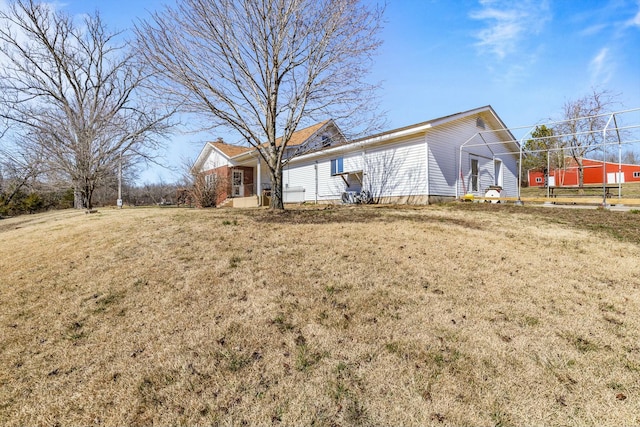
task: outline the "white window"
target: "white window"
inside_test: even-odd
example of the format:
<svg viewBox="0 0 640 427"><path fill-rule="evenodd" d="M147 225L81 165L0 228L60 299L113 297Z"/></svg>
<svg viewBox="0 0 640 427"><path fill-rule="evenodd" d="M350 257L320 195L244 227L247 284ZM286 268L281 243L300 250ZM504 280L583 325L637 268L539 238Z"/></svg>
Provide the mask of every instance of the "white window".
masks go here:
<svg viewBox="0 0 640 427"><path fill-rule="evenodd" d="M536 177L535 182L537 183L541 183L543 182L543 178L541 177Z"/></svg>
<svg viewBox="0 0 640 427"><path fill-rule="evenodd" d="M635 171L637 172L633 172L633 177L636 178L640 178L640 171Z"/></svg>
<svg viewBox="0 0 640 427"><path fill-rule="evenodd" d="M331 160L331 175L337 175L343 173L344 169L343 164L343 158L342 157L335 159Z"/></svg>

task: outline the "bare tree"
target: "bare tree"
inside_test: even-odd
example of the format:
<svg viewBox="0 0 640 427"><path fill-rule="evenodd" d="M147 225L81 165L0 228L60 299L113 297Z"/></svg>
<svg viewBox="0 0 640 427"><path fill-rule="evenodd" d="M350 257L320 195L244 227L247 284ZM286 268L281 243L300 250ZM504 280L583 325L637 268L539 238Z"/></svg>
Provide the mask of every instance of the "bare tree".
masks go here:
<svg viewBox="0 0 640 427"><path fill-rule="evenodd" d="M182 176L179 185L178 192L179 200L178 204L192 204L199 208L215 207L218 202L218 196L224 191L229 182L228 178L220 176L214 173L207 173L197 172L194 167L195 162L185 157L182 161Z"/></svg>
<svg viewBox="0 0 640 427"><path fill-rule="evenodd" d="M373 55L380 44L377 35L381 25L382 9L370 7L357 0L180 0L174 8L166 7L162 12L154 14L149 22L141 22L137 28L139 51L163 79L164 96L183 106L186 111L207 117L209 129L222 125L239 133L247 143L256 148L268 166L272 187L271 208L283 210L282 171L287 161L285 149L292 135L300 125L327 118L355 120L365 118L375 105L374 86L366 81Z"/></svg>
<svg viewBox="0 0 640 427"><path fill-rule="evenodd" d="M622 161L627 164L640 164L640 156L637 151L631 150L627 150L624 155Z"/></svg>
<svg viewBox="0 0 640 427"><path fill-rule="evenodd" d="M561 138L563 146L576 163L578 169L579 183L581 189L584 185L584 170L583 161L586 156L591 153L604 143L602 132L608 119L606 112L616 103L614 95L607 91L593 89L592 93L576 100L566 102L563 107L563 121L556 125L554 133Z"/></svg>
<svg viewBox="0 0 640 427"><path fill-rule="evenodd" d="M64 174L73 184L85 208L91 209L93 192L100 180L112 172L123 158L130 163L149 157L159 143L159 138L168 131L170 111L159 112L147 102L143 102L135 96L149 76L136 61L132 51L123 44L118 44L119 33L108 32L98 13L88 17L79 25L69 16L53 9L51 5L31 0L15 0L6 11L0 12L0 54L5 65L0 70L0 116L16 124L25 149L33 149L42 153L43 166L53 172Z"/></svg>

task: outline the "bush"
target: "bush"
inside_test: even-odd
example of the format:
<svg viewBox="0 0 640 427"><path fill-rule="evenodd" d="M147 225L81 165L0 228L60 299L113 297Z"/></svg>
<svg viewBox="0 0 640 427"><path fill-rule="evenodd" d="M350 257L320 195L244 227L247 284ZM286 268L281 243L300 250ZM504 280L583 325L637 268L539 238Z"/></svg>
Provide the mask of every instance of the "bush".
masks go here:
<svg viewBox="0 0 640 427"><path fill-rule="evenodd" d="M220 178L214 175L207 180L204 174L200 174L195 177L191 193L194 202L196 206L201 208L212 207L216 207L218 192L222 182Z"/></svg>
<svg viewBox="0 0 640 427"><path fill-rule="evenodd" d="M32 214L41 211L44 205L44 200L39 194L35 193L31 193L22 199L21 204L21 211L26 212Z"/></svg>

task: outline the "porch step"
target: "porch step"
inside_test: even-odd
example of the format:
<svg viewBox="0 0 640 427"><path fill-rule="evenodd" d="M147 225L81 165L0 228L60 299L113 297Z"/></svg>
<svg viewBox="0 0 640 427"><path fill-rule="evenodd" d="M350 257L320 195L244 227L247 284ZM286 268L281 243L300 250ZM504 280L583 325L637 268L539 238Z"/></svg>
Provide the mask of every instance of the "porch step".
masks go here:
<svg viewBox="0 0 640 427"><path fill-rule="evenodd" d="M235 207L240 207L244 208L251 207L258 207L258 197L256 196L251 196L249 197L237 197L227 200L231 200L231 202L230 206Z"/></svg>

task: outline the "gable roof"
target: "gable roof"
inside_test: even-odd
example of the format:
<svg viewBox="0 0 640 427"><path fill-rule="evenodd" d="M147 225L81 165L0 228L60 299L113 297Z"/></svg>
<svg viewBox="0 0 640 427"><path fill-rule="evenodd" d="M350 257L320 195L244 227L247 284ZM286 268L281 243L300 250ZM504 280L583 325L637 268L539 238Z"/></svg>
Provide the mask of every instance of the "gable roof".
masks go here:
<svg viewBox="0 0 640 427"><path fill-rule="evenodd" d="M373 146L386 143L395 138L423 133L428 129L463 118L483 113L487 113L498 129L478 132L478 134L489 132L503 132L505 142L514 144L519 150L519 143L490 105L486 105L477 108L452 114L427 121L378 133L373 135L350 141L346 144L341 144L328 147L324 147L296 156L296 160L312 156L323 155L327 153L364 146ZM210 154L211 150L215 149L230 159L243 161L251 156L255 156L256 148L229 144L220 141L216 142L208 142L198 158L195 167L203 164L206 157ZM297 131L293 133L287 146L294 147L302 145L333 121L329 119L322 122ZM282 138L277 138L276 145L280 144ZM269 143L264 143L260 147L266 147Z"/></svg>
<svg viewBox="0 0 640 427"><path fill-rule="evenodd" d="M299 146L305 142L324 126L332 120L329 119L324 121L300 130L293 133L287 145L288 146ZM276 145L280 146L282 137L276 139ZM267 145L268 143L262 144Z"/></svg>
<svg viewBox="0 0 640 427"><path fill-rule="evenodd" d="M221 140L214 142L210 142L208 143L230 158L251 150L253 149L253 147L249 147L230 144L226 143Z"/></svg>
<svg viewBox="0 0 640 427"><path fill-rule="evenodd" d="M347 144L328 147L302 155L291 161L303 161L313 157L322 156L332 153L339 153L348 150L355 150L361 147L368 147L386 144L398 138L421 134L435 127L464 118L476 116L481 113L486 113L497 126L496 130L479 131L478 134L493 132L499 132L504 134L504 142L508 144L514 144L519 150L519 143L494 110L490 104L480 107L437 118L423 122L390 130L367 136L351 141Z"/></svg>
<svg viewBox="0 0 640 427"><path fill-rule="evenodd" d="M332 118L300 130L294 132L286 146L289 147L300 147L306 143L316 134L324 128L330 123L332 123ZM253 147L241 147L247 149L231 157L237 160L241 158L249 156L250 152L251 153L257 150ZM278 147L281 143L282 137L276 139L276 144ZM268 143L264 143L259 147L268 147Z"/></svg>
<svg viewBox="0 0 640 427"><path fill-rule="evenodd" d="M427 129L452 121L486 112L490 114L496 121L502 129L498 129L507 131L512 140L516 140L493 109L491 105L487 105L480 107L452 114L422 122L390 130L369 136L363 137L353 142L359 142L387 138L392 135L421 133Z"/></svg>
<svg viewBox="0 0 640 427"><path fill-rule="evenodd" d="M228 144L220 139L216 141L207 142L196 159L192 168L194 170L199 170L204 164L208 156L211 154L212 150L216 150L228 159L236 158L254 151L257 149L252 146L242 146L234 144ZM329 119L324 121L302 129L293 133L287 145L289 147L301 146L319 131L329 124L333 120ZM276 138L276 144L280 146L282 138ZM261 147L266 147L269 143L263 143Z"/></svg>

